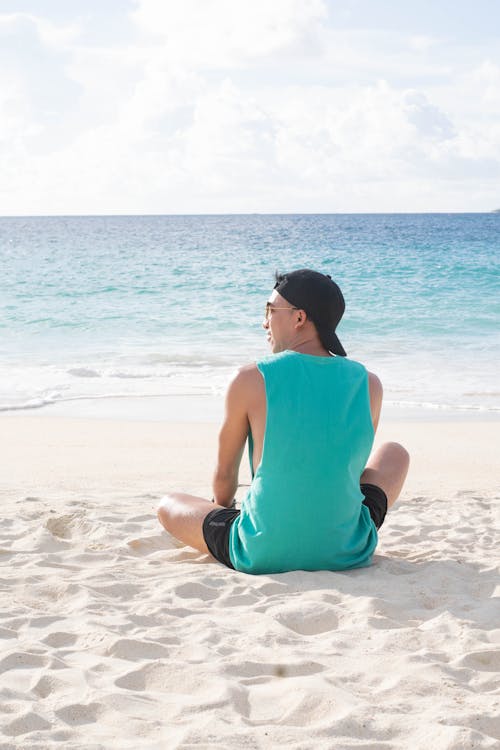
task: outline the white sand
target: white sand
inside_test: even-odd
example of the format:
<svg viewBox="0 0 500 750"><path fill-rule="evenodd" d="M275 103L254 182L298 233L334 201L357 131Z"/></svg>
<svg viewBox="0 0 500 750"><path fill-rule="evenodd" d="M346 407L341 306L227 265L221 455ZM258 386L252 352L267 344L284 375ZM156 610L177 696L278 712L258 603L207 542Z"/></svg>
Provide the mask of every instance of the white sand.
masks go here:
<svg viewBox="0 0 500 750"><path fill-rule="evenodd" d="M499 422L398 422L381 424L379 440L400 439L413 455L412 469L402 498L387 519L373 567L349 572L293 573L255 577L234 572L177 543L159 529L154 513L157 500L168 487L209 495L215 447L216 425L5 416L0 419L2 517L0 523L0 750L15 748L159 748L336 748L438 750L500 747L499 692L500 650L498 565L499 555L498 466ZM241 482L249 482L246 467Z"/></svg>

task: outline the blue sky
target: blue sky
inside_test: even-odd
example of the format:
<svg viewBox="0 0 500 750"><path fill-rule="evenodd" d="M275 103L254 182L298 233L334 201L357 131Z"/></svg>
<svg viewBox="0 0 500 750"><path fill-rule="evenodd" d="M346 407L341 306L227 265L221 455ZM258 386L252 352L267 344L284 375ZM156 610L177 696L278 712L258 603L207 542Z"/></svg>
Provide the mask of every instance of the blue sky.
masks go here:
<svg viewBox="0 0 500 750"><path fill-rule="evenodd" d="M25 214L442 211L489 211L500 206L500 3L490 0L409 4L384 0L252 0L182 0L62 1L60 0L0 2L0 214Z"/></svg>

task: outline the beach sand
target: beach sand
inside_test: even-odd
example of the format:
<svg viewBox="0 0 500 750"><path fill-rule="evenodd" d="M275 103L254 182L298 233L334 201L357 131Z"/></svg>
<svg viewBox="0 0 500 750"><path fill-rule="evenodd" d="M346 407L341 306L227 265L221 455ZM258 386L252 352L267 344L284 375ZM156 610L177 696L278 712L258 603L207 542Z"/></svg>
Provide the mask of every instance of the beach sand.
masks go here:
<svg viewBox="0 0 500 750"><path fill-rule="evenodd" d="M1 482L0 556L2 587L0 619L0 748L142 748L293 748L450 750L500 747L499 693L500 651L499 559L498 452L500 421L383 419L376 442L398 440L410 450L412 463L406 486L380 533L380 542L372 567L346 572L295 572L255 577L232 571L168 537L154 516L158 500L168 488L210 497L217 424L51 416L45 415L4 415L0 420ZM240 478L242 486L250 481L246 462Z"/></svg>

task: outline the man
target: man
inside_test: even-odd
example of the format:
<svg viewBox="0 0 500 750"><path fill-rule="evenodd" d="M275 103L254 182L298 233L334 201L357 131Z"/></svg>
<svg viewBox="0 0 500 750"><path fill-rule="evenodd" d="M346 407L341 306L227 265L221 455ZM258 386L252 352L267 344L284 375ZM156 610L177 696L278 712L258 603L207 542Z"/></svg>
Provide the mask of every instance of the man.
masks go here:
<svg viewBox="0 0 500 750"><path fill-rule="evenodd" d="M398 443L386 443L370 456L382 404L382 387L379 379L361 364L348 359L335 331L346 307L342 293L331 277L307 268L276 276L276 284L268 302L263 324L273 355L240 369L227 389L225 417L219 436L218 460L213 480L213 501L181 493L172 493L163 498L157 515L164 528L183 542L214 557L231 568L250 573L284 572L290 570L345 569L369 565L377 543L377 533L388 509L397 499L408 471L409 455ZM252 482L239 510L233 507L243 449L248 437Z"/></svg>

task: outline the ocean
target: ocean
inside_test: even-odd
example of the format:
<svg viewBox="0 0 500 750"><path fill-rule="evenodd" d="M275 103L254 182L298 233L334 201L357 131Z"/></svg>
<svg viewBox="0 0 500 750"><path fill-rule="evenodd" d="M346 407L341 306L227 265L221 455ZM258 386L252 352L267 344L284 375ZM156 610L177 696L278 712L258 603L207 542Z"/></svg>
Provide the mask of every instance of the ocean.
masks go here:
<svg viewBox="0 0 500 750"><path fill-rule="evenodd" d="M360 361L382 378L386 402L396 408L492 413L500 412L499 352L499 307L500 214L482 214L133 216L0 218L0 411L44 409L48 414L52 405L79 401L93 408L99 399L148 399L161 396L221 396L235 367L270 353L262 326L264 305L274 285L274 272L309 267L330 274L340 286L346 299L346 312L337 332L350 358Z"/></svg>

